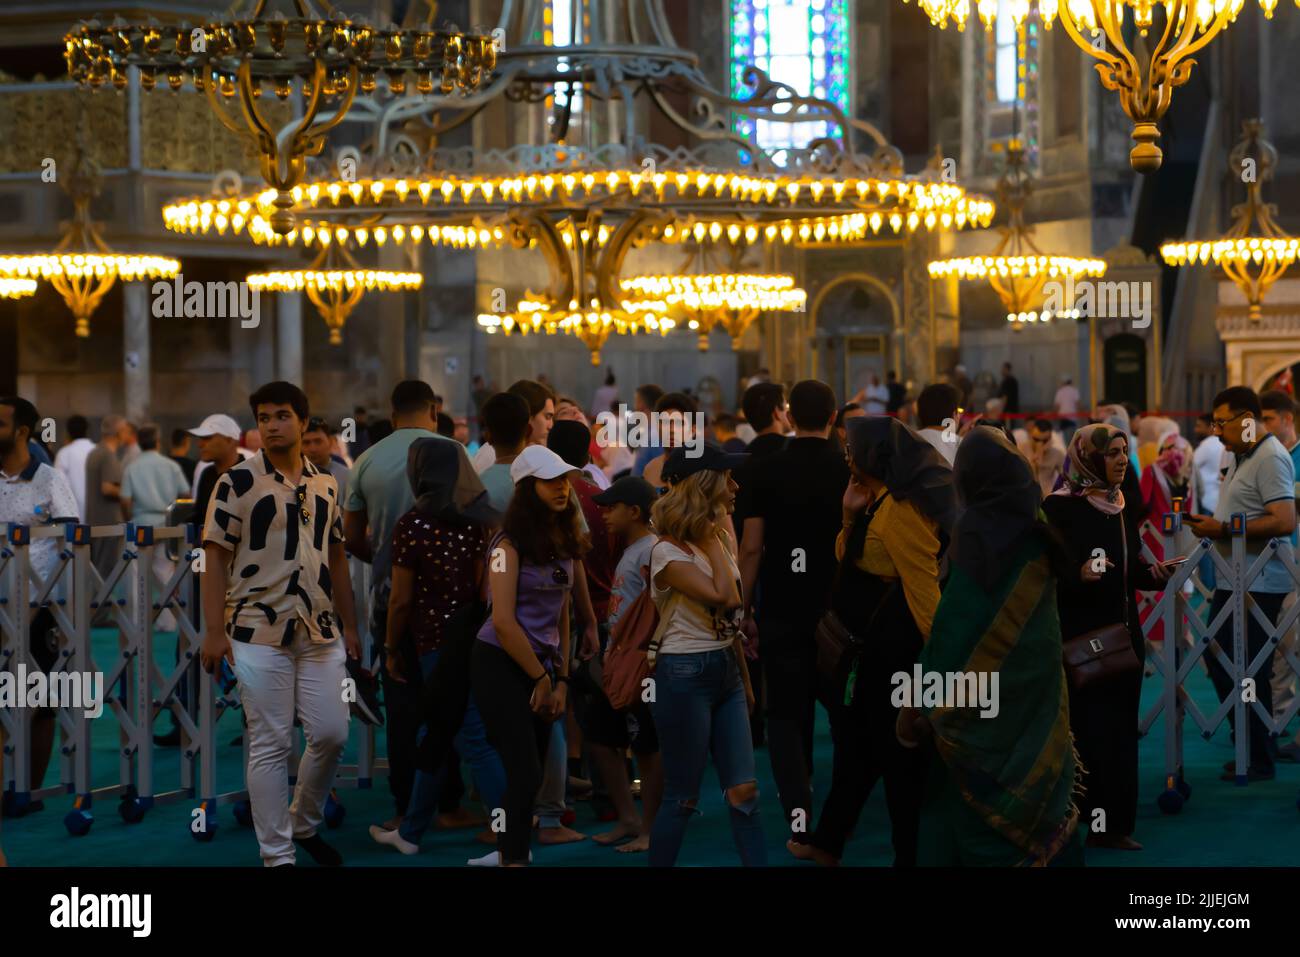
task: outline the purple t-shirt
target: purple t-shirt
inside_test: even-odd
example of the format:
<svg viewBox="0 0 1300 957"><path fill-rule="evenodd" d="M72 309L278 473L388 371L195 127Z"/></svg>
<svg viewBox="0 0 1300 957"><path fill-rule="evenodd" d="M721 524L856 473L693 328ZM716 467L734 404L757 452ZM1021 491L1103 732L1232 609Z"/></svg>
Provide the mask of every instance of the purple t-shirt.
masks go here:
<svg viewBox="0 0 1300 957"><path fill-rule="evenodd" d="M516 594L515 617L526 635L532 648L542 662L553 661L557 657L560 642L559 623L562 610L573 581L573 560L559 559L540 564L523 561L521 556ZM490 613L478 634L478 639L496 647L501 647ZM487 559L490 569L494 549L506 539L499 536L488 546Z"/></svg>

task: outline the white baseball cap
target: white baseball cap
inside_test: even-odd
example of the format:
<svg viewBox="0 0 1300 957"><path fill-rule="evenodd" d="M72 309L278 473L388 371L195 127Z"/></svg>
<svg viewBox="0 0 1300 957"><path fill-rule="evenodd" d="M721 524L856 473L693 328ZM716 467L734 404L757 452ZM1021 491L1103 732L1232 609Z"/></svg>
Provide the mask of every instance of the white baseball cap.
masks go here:
<svg viewBox="0 0 1300 957"><path fill-rule="evenodd" d="M529 445L514 459L510 466L511 479L516 484L525 477L533 476L542 480L549 480L568 475L581 475L580 470L571 465L547 447L538 445Z"/></svg>
<svg viewBox="0 0 1300 957"><path fill-rule="evenodd" d="M198 427L188 430L189 434L199 437L210 437L214 435L222 435L237 441L242 438L242 431L233 418L224 414L214 414L206 417Z"/></svg>

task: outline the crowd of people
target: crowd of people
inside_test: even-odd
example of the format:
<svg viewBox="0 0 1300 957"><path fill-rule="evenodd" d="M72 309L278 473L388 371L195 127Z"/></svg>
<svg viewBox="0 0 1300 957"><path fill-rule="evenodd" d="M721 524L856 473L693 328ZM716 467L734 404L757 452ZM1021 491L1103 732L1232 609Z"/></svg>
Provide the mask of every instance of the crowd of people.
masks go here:
<svg viewBox="0 0 1300 957"><path fill-rule="evenodd" d="M963 367L911 398L893 376L841 401L825 382L752 380L734 413L700 408L696 396L642 384L626 409L611 373L586 406L533 379L497 392L475 378L476 441L423 381L398 382L387 418L370 421L362 408L338 427L313 414L299 386L272 381L249 396L250 432L220 410L160 448L160 429L107 414L93 443L86 418L74 415L54 456L41 444L36 407L20 397L0 398L0 522L195 523L203 545L201 666L212 673L227 665L239 684L248 740L247 784L261 857L267 866L295 864L297 848L324 866L343 862L318 831L353 716L385 726L392 814L369 828L374 842L413 855L430 828L472 828L486 846L471 866L527 866L536 847L581 841L573 803L588 799L608 828L591 839L660 867L676 864L713 763L741 864L769 864L765 827L780 830L792 859L838 865L877 781L884 785L895 865L1082 864L1085 845L1137 851L1138 706L1147 647L1138 592L1160 592L1200 537L1231 556L1230 516L1244 512L1250 560L1296 532L1297 407L1290 394L1229 387L1195 425L1195 448L1174 421L1105 402L1086 411L1068 378L1059 384L1052 417L1023 419L1011 364L978 414ZM995 677L996 706L984 712L943 699L898 698L898 676L931 673ZM1275 623L1296 586L1275 553L1249 588L1256 609ZM1296 760L1251 711L1249 781L1272 779L1276 760ZM1290 666L1267 660L1256 676L1261 703L1281 714L1296 691ZM666 423L653 444L621 443L605 425L628 412ZM43 611L31 623L33 659L48 670L57 650L54 621ZM53 714L40 714L33 737L33 782L44 780L54 736ZM630 649L646 675L639 694L616 694L610 678ZM820 709L830 722L833 765L816 773L813 742ZM1184 517L1172 554L1144 522L1174 510ZM96 539L93 564L106 576L121 556L111 539ZM370 595L354 597L348 557L370 564ZM1233 677L1209 654L1204 659L1221 700L1234 693ZM767 750L777 794L759 794L755 751ZM287 776L297 721L307 736L291 797ZM58 555L33 546L32 570L47 575ZM1250 618L1248 658L1266 648L1266 632ZM153 573L167 582L175 565L158 549ZM361 624L374 637L375 658L362 660ZM1231 622L1212 636L1231 658ZM1215 589L1210 619L1233 598Z"/></svg>

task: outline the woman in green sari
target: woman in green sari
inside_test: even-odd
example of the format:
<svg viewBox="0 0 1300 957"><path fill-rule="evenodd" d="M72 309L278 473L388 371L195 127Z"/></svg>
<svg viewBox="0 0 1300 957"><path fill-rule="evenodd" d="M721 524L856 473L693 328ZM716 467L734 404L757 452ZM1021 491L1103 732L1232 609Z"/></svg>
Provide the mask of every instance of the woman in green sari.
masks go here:
<svg viewBox="0 0 1300 957"><path fill-rule="evenodd" d="M1056 597L1054 540L1039 515L1040 490L1028 463L1002 432L979 426L962 440L955 460L955 482L962 507L953 530L949 574L920 663L922 672L982 676L994 693L994 707L952 707L954 700L901 711L897 727L900 741L909 747L928 734L938 752L922 814L918 864L934 866L1040 866L1084 863L1078 813L1073 800L1079 768L1073 751Z"/></svg>

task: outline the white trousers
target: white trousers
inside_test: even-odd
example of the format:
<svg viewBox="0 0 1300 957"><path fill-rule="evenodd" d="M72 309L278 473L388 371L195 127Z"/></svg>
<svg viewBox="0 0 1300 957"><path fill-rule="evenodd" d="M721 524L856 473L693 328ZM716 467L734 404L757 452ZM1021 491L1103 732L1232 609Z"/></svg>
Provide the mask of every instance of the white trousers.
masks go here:
<svg viewBox="0 0 1300 957"><path fill-rule="evenodd" d="M249 754L246 775L254 826L265 866L295 862L294 839L313 836L322 821L324 804L348 738L349 710L344 700L345 650L340 638L328 644L312 643L301 626L289 648L231 642L242 703L246 714ZM293 724L296 713L301 719L308 745L299 765L292 804L288 800L289 759L296 743Z"/></svg>

